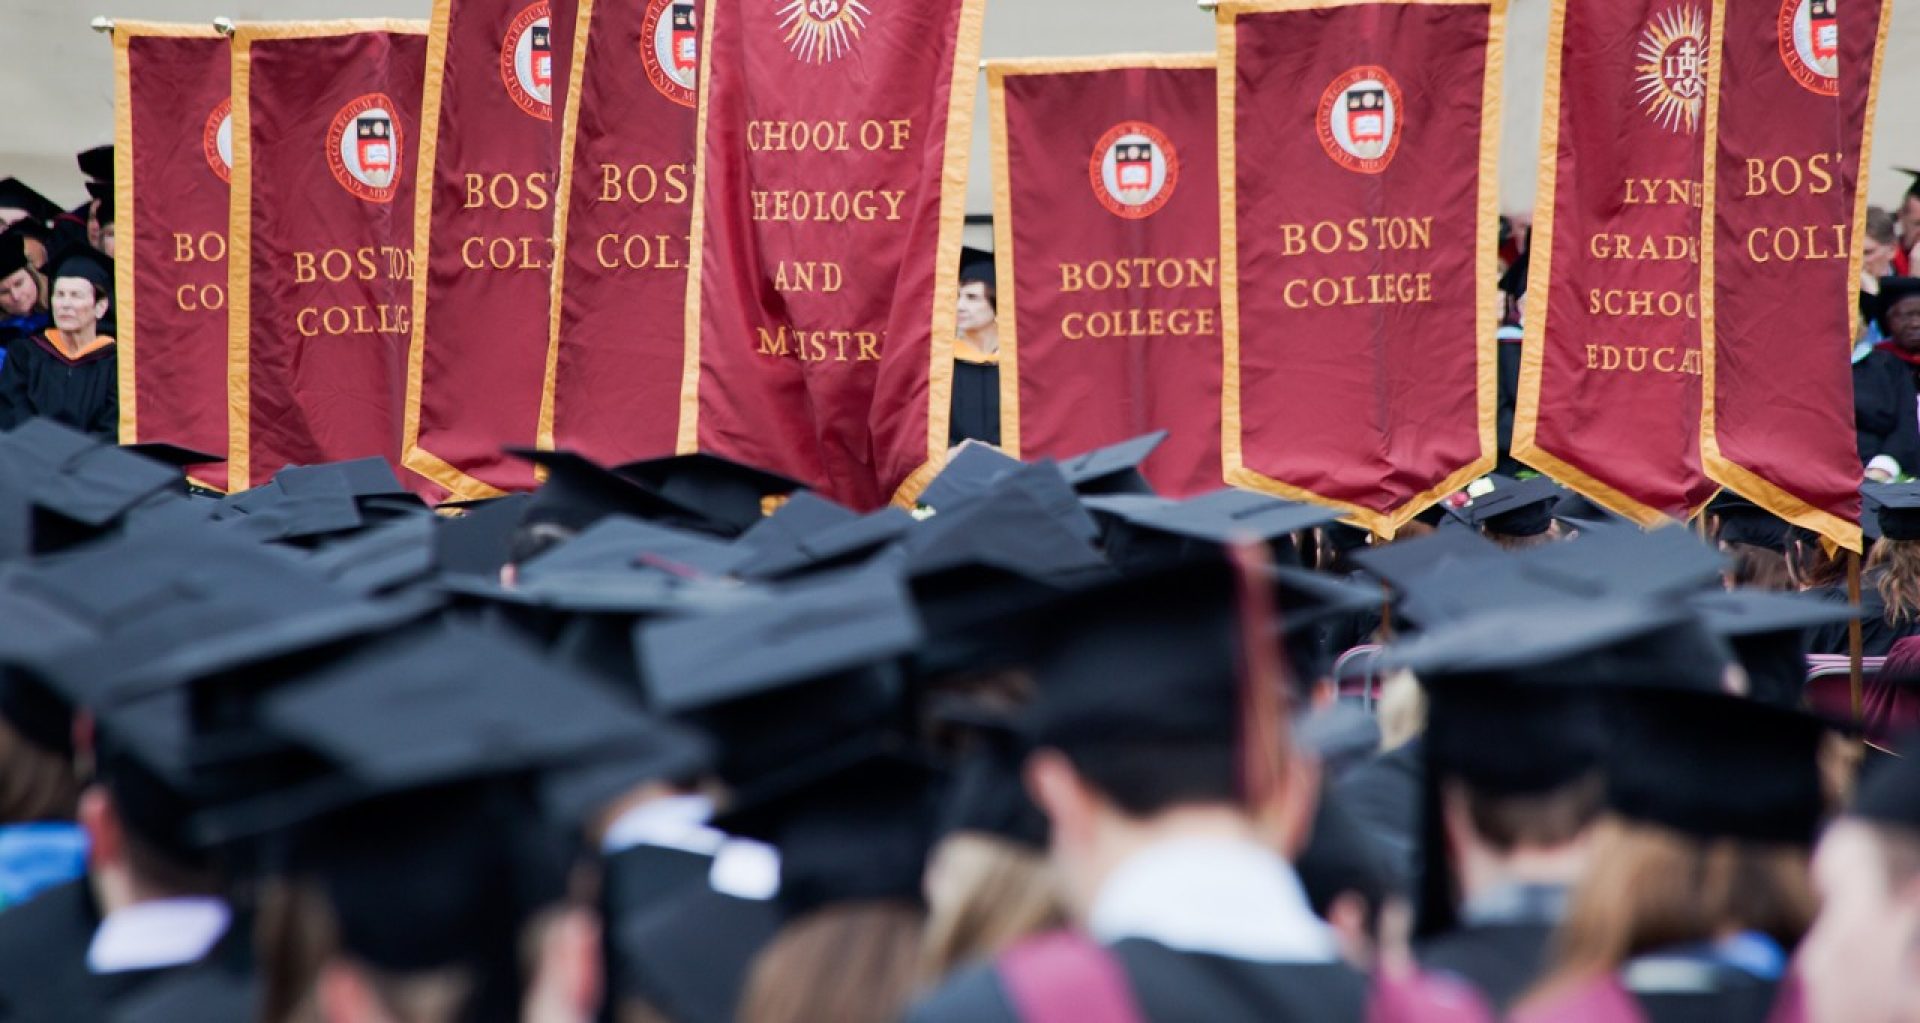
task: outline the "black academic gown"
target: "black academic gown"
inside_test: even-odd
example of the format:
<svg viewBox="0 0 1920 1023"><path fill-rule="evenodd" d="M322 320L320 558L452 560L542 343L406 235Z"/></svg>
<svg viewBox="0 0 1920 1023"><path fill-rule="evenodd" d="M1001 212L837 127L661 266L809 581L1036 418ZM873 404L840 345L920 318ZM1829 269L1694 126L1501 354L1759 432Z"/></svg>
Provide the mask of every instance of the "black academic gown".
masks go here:
<svg viewBox="0 0 1920 1023"><path fill-rule="evenodd" d="M1527 468L1511 455L1512 438L1517 407L1518 386L1521 367L1522 342L1503 340L1497 343L1497 457L1496 472L1511 476Z"/></svg>
<svg viewBox="0 0 1920 1023"><path fill-rule="evenodd" d="M169 971L140 990L114 1003L111 1023L250 1023L257 1018L262 991L254 967L251 923L238 916L221 939L201 962Z"/></svg>
<svg viewBox="0 0 1920 1023"><path fill-rule="evenodd" d="M1379 754L1351 769L1335 783L1335 796L1358 827L1374 841L1399 890L1410 890L1418 875L1419 855L1418 844L1423 766L1421 739L1416 738L1388 752Z"/></svg>
<svg viewBox="0 0 1920 1023"><path fill-rule="evenodd" d="M132 971L98 976L87 969L86 955L101 919L87 880L81 879L48 889L29 901L0 914L0 1023L106 1023L120 1006L143 993L170 970Z"/></svg>
<svg viewBox="0 0 1920 1023"><path fill-rule="evenodd" d="M1424 970L1454 975L1480 992L1497 1011L1504 1012L1542 977L1555 925L1539 921L1464 926L1419 944L1415 955Z"/></svg>
<svg viewBox="0 0 1920 1023"><path fill-rule="evenodd" d="M1146 939L1127 939L1109 947L1123 968L1141 1018L1151 1023L1240 1023L1338 1023L1363 1019L1367 997L1367 983L1360 973L1338 963L1262 963L1209 954L1183 953ZM913 1008L907 1016L908 1023L996 1023L1019 1020L997 970L990 964L964 970Z"/></svg>
<svg viewBox="0 0 1920 1023"><path fill-rule="evenodd" d="M962 351L972 347L962 342L956 348L951 400L950 443L955 444L971 439L998 446L1000 442L1000 370L997 357L972 354L963 357Z"/></svg>
<svg viewBox="0 0 1920 1023"><path fill-rule="evenodd" d="M8 430L34 417L46 417L109 442L117 438L119 422L116 344L109 343L76 359L69 359L43 334L16 340L8 346L4 364L0 364L0 430Z"/></svg>
<svg viewBox="0 0 1920 1023"><path fill-rule="evenodd" d="M1916 422L1916 387L1912 368L1891 353L1876 349L1852 366L1858 452L1863 465L1877 455L1885 454L1897 460L1905 473L1920 473L1920 422Z"/></svg>
<svg viewBox="0 0 1920 1023"><path fill-rule="evenodd" d="M1898 640L1920 634L1920 615L1897 624L1888 620L1886 605L1877 586L1881 574L1880 570L1869 570L1862 575L1861 623L1863 656L1872 657L1886 656ZM1816 627L1809 636L1808 653L1845 655L1849 653L1849 631L1846 622ZM1847 603L1846 587L1842 585L1809 591L1837 603Z"/></svg>
<svg viewBox="0 0 1920 1023"><path fill-rule="evenodd" d="M752 962L778 931L783 922L775 901L739 899L702 886L677 896L638 916L609 926L619 929L613 943L619 954L610 981L616 997L640 1000L674 1023L732 1023Z"/></svg>

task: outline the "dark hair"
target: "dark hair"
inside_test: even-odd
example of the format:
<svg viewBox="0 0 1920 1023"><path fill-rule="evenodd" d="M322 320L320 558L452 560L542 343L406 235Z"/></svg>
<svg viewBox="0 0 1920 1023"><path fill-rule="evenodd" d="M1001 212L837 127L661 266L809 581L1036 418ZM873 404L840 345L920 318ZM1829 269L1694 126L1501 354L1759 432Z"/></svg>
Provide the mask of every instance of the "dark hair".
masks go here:
<svg viewBox="0 0 1920 1023"><path fill-rule="evenodd" d="M55 820L71 820L75 818L80 787L70 760L27 739L7 721L0 719L0 824Z"/></svg>
<svg viewBox="0 0 1920 1023"><path fill-rule="evenodd" d="M1462 783L1457 788L1476 834L1503 855L1523 846L1554 847L1574 840L1598 818L1604 807L1605 785L1602 774L1595 772L1543 793L1515 796L1496 796Z"/></svg>
<svg viewBox="0 0 1920 1023"><path fill-rule="evenodd" d="M1779 550L1746 543L1722 541L1722 547L1733 559L1731 577L1736 587L1773 591L1788 591L1793 588L1786 555Z"/></svg>
<svg viewBox="0 0 1920 1023"><path fill-rule="evenodd" d="M1233 803L1237 800L1235 753L1230 742L1109 741L1064 743L1059 747L1086 783L1103 794L1124 813L1135 818L1148 818L1177 805Z"/></svg>
<svg viewBox="0 0 1920 1023"><path fill-rule="evenodd" d="M997 289L996 282L989 276L971 276L963 275L959 283L963 289L970 284L980 284L984 286L985 297L989 304L997 313Z"/></svg>

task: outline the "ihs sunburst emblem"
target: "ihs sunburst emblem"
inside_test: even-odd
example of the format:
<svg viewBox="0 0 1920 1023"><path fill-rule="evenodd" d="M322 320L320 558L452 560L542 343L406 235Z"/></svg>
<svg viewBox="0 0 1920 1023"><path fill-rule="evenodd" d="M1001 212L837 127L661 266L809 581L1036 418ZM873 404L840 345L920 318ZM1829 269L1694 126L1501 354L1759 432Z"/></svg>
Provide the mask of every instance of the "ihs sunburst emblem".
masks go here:
<svg viewBox="0 0 1920 1023"><path fill-rule="evenodd" d="M1638 95L1645 112L1665 130L1690 134L1697 133L1704 109L1708 52L1706 17L1698 6L1681 6L1664 11L1650 22L1638 49Z"/></svg>
<svg viewBox="0 0 1920 1023"><path fill-rule="evenodd" d="M797 58L808 63L825 64L844 56L859 38L872 14L870 8L859 0L791 0L776 13L781 19L780 26L786 33L785 40Z"/></svg>

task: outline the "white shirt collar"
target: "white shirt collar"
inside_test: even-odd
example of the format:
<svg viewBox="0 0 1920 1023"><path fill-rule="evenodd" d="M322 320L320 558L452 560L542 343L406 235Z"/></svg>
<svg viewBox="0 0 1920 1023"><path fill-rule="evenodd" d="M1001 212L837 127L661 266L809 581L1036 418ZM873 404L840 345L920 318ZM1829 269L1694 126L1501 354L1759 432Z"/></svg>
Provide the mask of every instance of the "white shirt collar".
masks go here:
<svg viewBox="0 0 1920 1023"><path fill-rule="evenodd" d="M1110 944L1126 938L1144 938L1177 950L1263 962L1334 962L1337 948L1330 928L1313 914L1295 871L1281 855L1251 841L1219 838L1183 838L1153 844L1124 861L1105 882L1093 904L1087 927L1096 940Z"/></svg>
<svg viewBox="0 0 1920 1023"><path fill-rule="evenodd" d="M602 842L602 855L612 855L640 845L649 845L711 856L717 852L727 836L706 825L713 813L713 802L703 795L682 795L649 801L620 815L607 830Z"/></svg>
<svg viewBox="0 0 1920 1023"><path fill-rule="evenodd" d="M141 902L109 914L96 929L87 954L88 969L95 975L158 969L189 964L202 959L229 928L230 908L220 899L208 897L184 897Z"/></svg>

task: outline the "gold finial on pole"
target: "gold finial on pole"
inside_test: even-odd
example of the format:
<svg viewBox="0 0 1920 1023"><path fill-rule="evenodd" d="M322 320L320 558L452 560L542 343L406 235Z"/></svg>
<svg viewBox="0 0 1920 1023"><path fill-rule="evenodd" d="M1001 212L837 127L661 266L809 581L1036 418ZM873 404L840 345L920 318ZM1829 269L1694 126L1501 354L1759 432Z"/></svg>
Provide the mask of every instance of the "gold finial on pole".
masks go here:
<svg viewBox="0 0 1920 1023"><path fill-rule="evenodd" d="M91 29L98 33L111 34L114 28L114 20L106 16L95 16L90 23Z"/></svg>
<svg viewBox="0 0 1920 1023"><path fill-rule="evenodd" d="M235 23L230 17L218 17L213 20L213 25L221 34L231 37L235 32Z"/></svg>

